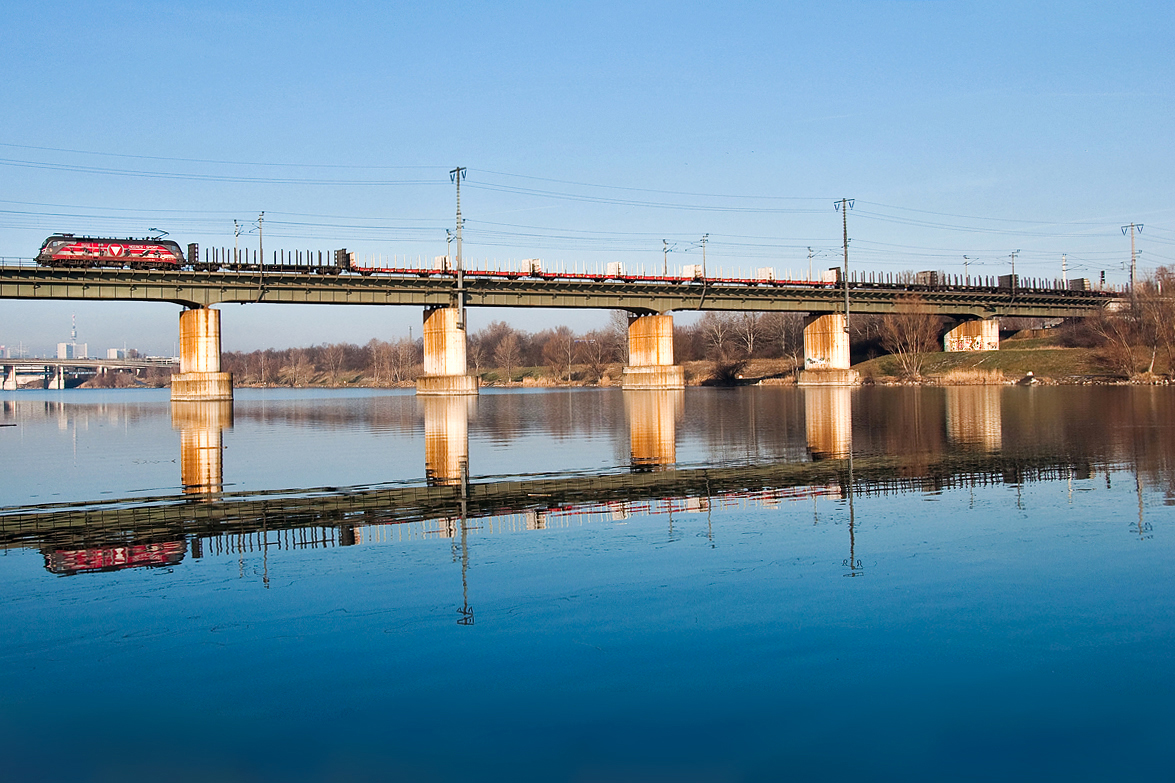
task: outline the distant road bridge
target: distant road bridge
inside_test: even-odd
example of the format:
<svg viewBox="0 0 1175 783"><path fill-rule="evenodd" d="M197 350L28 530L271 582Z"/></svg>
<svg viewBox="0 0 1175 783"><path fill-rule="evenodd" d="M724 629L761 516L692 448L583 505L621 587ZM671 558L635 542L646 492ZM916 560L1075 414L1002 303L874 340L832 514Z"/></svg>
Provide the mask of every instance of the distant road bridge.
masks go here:
<svg viewBox="0 0 1175 783"><path fill-rule="evenodd" d="M45 389L65 389L67 375L96 375L111 370L132 370L136 372L147 369L173 369L179 362L173 358L118 359L77 358L64 359L55 358L20 357L0 359L0 387L4 390L18 390L21 386L20 376L28 378L32 375L35 382L38 375L44 378Z"/></svg>

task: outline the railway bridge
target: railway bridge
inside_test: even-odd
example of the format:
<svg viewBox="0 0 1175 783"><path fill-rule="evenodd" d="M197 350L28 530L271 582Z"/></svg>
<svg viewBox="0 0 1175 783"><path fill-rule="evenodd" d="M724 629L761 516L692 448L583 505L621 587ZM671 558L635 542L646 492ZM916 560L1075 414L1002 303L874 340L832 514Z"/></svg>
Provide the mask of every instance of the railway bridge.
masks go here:
<svg viewBox="0 0 1175 783"><path fill-rule="evenodd" d="M943 339L947 350L998 350L998 317L1080 317L1101 309L1122 306L1123 292L1076 290L1049 283L1020 284L1017 279L983 280L979 286L935 275L933 284L906 284L865 276L824 282L734 278L569 274L537 271L508 272L356 267L332 272L246 268L203 271L179 269L53 268L28 265L0 266L0 298L171 302L180 305L180 372L173 377L172 398L178 401L232 400L231 375L221 371L219 303L353 304L424 307L424 376L418 381L418 394L477 394L477 381L467 373L464 316L466 307L542 307L616 309L629 312L629 365L625 369L625 389L670 389L684 386L682 368L673 361L673 311L742 311L807 313L804 335L805 370L800 383L851 384L855 375L849 367L848 313L886 314L915 306L959 322Z"/></svg>

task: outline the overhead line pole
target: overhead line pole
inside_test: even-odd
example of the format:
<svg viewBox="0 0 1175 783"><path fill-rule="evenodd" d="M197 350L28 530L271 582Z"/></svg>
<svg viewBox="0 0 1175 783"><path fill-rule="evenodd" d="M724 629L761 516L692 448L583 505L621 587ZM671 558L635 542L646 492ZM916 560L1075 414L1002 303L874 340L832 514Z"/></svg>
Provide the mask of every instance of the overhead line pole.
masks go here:
<svg viewBox="0 0 1175 783"><path fill-rule="evenodd" d="M1137 270L1136 263L1136 250L1135 237L1136 229L1140 234L1143 228L1143 224L1131 223L1121 228L1124 236L1129 229L1131 244L1130 283L1131 291L1131 298L1133 302L1136 297L1135 291Z"/></svg>
<svg viewBox="0 0 1175 783"><path fill-rule="evenodd" d="M259 241L259 277L262 288L264 284L264 268L263 229L263 225L264 211L259 213L258 223Z"/></svg>
<svg viewBox="0 0 1175 783"><path fill-rule="evenodd" d="M842 212L844 261L843 279L844 291L845 325L844 332L850 334L849 280L848 274L849 254L849 239L847 235L847 210L853 208L854 200L843 198L839 201L835 202L836 208Z"/></svg>
<svg viewBox="0 0 1175 783"><path fill-rule="evenodd" d="M1018 281L1015 270L1015 264L1016 256L1021 252L1019 249L1010 253L1011 263L1011 279L1010 277L1011 284L1012 300L1014 300L1017 288Z"/></svg>
<svg viewBox="0 0 1175 783"><path fill-rule="evenodd" d="M464 274L462 256L462 233L463 219L460 204L460 183L466 174L466 167L458 167L450 171L451 181L456 183L456 254L455 259L457 284L458 328L465 329Z"/></svg>
<svg viewBox="0 0 1175 783"><path fill-rule="evenodd" d="M667 240L663 239L663 276L668 278L667 258L667 254L676 247L676 242L673 247L670 247Z"/></svg>

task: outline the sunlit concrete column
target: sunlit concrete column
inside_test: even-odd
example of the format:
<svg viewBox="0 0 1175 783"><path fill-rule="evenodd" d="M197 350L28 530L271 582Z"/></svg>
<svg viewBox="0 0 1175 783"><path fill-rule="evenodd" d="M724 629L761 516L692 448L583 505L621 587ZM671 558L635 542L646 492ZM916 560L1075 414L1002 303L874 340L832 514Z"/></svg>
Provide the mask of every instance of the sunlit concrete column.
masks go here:
<svg viewBox="0 0 1175 783"><path fill-rule="evenodd" d="M176 402L191 401L231 401L233 397L232 375L221 370L220 311L210 308L194 308L185 310L180 314L179 325L180 372L172 376L171 389L171 399Z"/></svg>
<svg viewBox="0 0 1175 783"><path fill-rule="evenodd" d="M832 313L808 317L804 330L804 367L798 380L799 385L857 385L860 381L859 374L851 369L849 336L846 330L846 316L842 313Z"/></svg>
<svg viewBox="0 0 1175 783"><path fill-rule="evenodd" d="M985 452L994 452L1002 449L1002 386L965 386L961 387L945 387L947 436L957 445Z"/></svg>
<svg viewBox="0 0 1175 783"><path fill-rule="evenodd" d="M474 395L478 393L477 378L467 373L466 352L466 332L458 323L459 310L450 306L425 309L423 324L424 358L424 375L417 380L417 395Z"/></svg>
<svg viewBox="0 0 1175 783"><path fill-rule="evenodd" d="M53 370L51 379L47 384L47 389L56 390L61 390L66 388L64 366L58 364Z"/></svg>
<svg viewBox="0 0 1175 783"><path fill-rule="evenodd" d="M623 371L622 388L631 390L650 389L684 389L684 373L681 367L674 364L673 345L673 318L669 314L656 315L630 316L628 333L629 345L629 362Z"/></svg>
<svg viewBox="0 0 1175 783"><path fill-rule="evenodd" d="M17 390L18 385L15 365L8 365L3 368L4 371L3 390L8 391L12 391Z"/></svg>
<svg viewBox="0 0 1175 783"><path fill-rule="evenodd" d="M999 323L997 319L983 319L962 322L944 335L943 343L945 352L981 351L998 350L999 346Z"/></svg>
<svg viewBox="0 0 1175 783"><path fill-rule="evenodd" d="M684 403L684 391L679 389L665 390L633 390L624 392L624 404L630 432L631 464L635 470L656 470L672 466L676 461L676 425L681 416Z"/></svg>
<svg viewBox="0 0 1175 783"><path fill-rule="evenodd" d="M821 387L803 389L807 440L809 450L815 458L836 459L848 457L852 447L852 389L843 386L835 387Z"/></svg>
<svg viewBox="0 0 1175 783"><path fill-rule="evenodd" d="M475 399L467 395L432 395L421 399L424 411L425 449L425 472L429 485L459 485L463 477L468 477L468 422L470 414L470 406L476 404Z"/></svg>
<svg viewBox="0 0 1175 783"><path fill-rule="evenodd" d="M171 412L173 428L180 431L180 466L183 491L188 494L204 494L221 492L223 484L223 430L233 428L233 404L231 400L213 401L173 401Z"/></svg>

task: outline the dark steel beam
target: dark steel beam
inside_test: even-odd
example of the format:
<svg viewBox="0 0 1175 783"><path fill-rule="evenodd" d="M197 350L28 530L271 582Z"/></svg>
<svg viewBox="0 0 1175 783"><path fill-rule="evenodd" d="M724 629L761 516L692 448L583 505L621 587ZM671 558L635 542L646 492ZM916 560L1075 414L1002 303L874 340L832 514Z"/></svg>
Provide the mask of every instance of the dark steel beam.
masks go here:
<svg viewBox="0 0 1175 783"><path fill-rule="evenodd" d="M448 306L455 301L455 281L450 277L401 277L382 275L219 272L101 269L58 269L34 267L0 267L0 298L171 302L188 307L235 303L266 303ZM518 278L484 278L466 275L464 288L467 306L620 309L641 313L699 310L829 313L843 310L843 288L794 287L758 284L640 282ZM1120 302L1119 296L1105 292L984 288L925 288L858 284L850 287L853 312L886 314L915 294L932 313L957 318L987 318L999 316L1077 317Z"/></svg>

